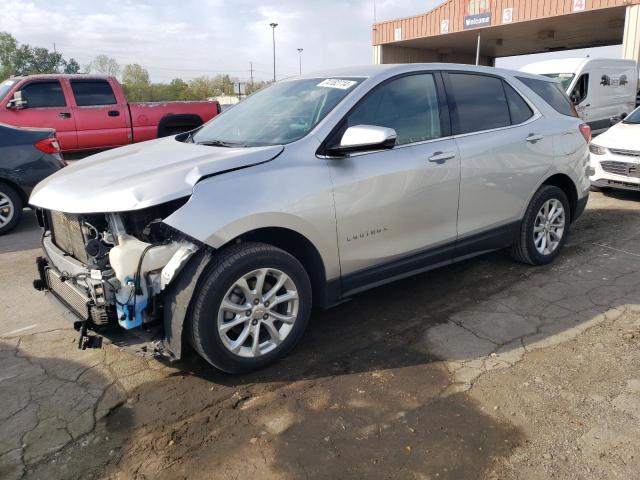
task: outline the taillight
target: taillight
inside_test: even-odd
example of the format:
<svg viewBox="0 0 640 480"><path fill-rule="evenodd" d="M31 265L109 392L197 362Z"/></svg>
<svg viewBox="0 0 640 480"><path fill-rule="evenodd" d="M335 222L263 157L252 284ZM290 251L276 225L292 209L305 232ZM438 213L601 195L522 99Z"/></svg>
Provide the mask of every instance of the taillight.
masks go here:
<svg viewBox="0 0 640 480"><path fill-rule="evenodd" d="M49 154L60 153L60 147L56 138L55 137L51 138L47 138L39 141L34 145L36 148L44 153Z"/></svg>
<svg viewBox="0 0 640 480"><path fill-rule="evenodd" d="M586 141L588 144L591 140L592 136L591 128L585 123L583 123L579 125L580 134L581 133Z"/></svg>

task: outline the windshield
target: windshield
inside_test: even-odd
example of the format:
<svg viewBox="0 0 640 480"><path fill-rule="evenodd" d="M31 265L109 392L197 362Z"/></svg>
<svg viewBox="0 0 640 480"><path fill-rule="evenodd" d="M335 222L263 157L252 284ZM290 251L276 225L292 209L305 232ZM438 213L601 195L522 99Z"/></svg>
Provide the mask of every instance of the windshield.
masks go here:
<svg viewBox="0 0 640 480"><path fill-rule="evenodd" d="M335 78L317 78L288 81L274 84L256 93L203 126L192 138L194 143L222 146L261 146L291 143L303 137L317 125L333 108L361 82L362 78L339 79Z"/></svg>
<svg viewBox="0 0 640 480"><path fill-rule="evenodd" d="M3 99L11 88L13 87L17 81L18 80L6 80L0 84L0 99Z"/></svg>
<svg viewBox="0 0 640 480"><path fill-rule="evenodd" d="M559 80L564 90L567 91L572 81L576 74L570 73L546 73L542 75L555 80Z"/></svg>
<svg viewBox="0 0 640 480"><path fill-rule="evenodd" d="M640 124L640 108L637 108L623 120L623 123L632 124Z"/></svg>

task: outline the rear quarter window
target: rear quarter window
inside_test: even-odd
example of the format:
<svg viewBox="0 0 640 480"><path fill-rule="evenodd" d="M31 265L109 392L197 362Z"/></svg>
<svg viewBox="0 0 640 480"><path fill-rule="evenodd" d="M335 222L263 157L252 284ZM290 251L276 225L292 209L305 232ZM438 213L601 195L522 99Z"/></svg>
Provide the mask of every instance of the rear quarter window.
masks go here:
<svg viewBox="0 0 640 480"><path fill-rule="evenodd" d="M515 77L532 90L550 105L557 112L567 116L578 117L574 107L569 98L563 90L561 84L557 82L530 78L526 77Z"/></svg>

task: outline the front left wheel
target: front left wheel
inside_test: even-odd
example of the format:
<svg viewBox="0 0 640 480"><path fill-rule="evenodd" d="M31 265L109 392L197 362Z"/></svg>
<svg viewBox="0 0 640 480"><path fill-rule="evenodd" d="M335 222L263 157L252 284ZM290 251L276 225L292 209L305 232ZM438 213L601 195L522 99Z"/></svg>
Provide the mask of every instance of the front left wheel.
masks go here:
<svg viewBox="0 0 640 480"><path fill-rule="evenodd" d="M191 343L195 350L212 365L228 373L241 373L261 368L286 355L300 340L308 323L312 301L309 277L301 263L289 253L270 245L253 242L246 242L221 250L204 272L192 303L190 331Z"/></svg>

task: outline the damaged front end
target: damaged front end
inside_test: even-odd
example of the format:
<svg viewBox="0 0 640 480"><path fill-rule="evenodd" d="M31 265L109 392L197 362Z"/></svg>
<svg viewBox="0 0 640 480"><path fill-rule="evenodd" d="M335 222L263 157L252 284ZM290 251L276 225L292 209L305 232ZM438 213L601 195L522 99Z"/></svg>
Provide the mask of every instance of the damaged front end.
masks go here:
<svg viewBox="0 0 640 480"><path fill-rule="evenodd" d="M44 230L42 241L44 256L37 259L39 278L33 283L36 289L49 291L80 319L76 327L81 330L80 349L99 345L100 341L92 342L85 330L117 324L127 330L159 323L163 318L163 295L190 258L203 246L193 239L165 224L162 220L186 203L186 198L131 212L88 214L73 214L48 210L38 210L38 218Z"/></svg>

